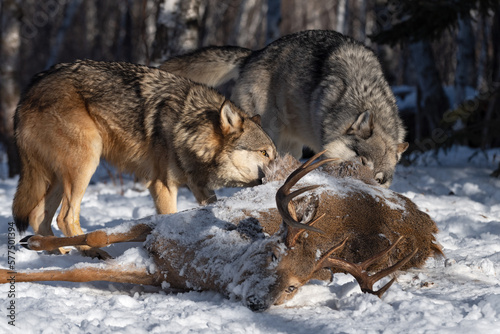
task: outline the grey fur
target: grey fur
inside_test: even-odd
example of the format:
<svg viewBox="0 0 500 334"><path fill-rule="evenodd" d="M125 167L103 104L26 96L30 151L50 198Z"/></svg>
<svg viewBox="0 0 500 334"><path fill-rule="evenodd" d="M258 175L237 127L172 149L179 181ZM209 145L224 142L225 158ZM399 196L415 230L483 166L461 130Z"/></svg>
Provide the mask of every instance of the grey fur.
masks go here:
<svg viewBox="0 0 500 334"><path fill-rule="evenodd" d="M289 153L299 158L304 144L317 152L326 149L326 157L338 157L345 161L361 155L364 162L373 167L374 176L382 185L388 187L392 180L395 166L408 145L404 141L405 129L399 116L394 96L384 77L379 61L373 51L351 38L333 31L310 30L284 36L257 52L235 47L210 47L168 60L159 68L216 87L232 79L236 80L230 99L249 112L262 115L263 127L273 140L281 153Z"/></svg>

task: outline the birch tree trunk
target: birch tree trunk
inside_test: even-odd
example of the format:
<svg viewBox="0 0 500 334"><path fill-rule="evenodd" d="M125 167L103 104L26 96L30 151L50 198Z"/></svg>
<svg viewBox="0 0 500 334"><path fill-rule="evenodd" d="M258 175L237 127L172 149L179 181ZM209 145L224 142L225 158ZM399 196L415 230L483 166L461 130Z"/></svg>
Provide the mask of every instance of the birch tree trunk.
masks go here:
<svg viewBox="0 0 500 334"><path fill-rule="evenodd" d="M19 51L21 43L21 12L20 3L15 0L2 0L0 14L1 39L0 44L0 140L4 145L7 151L9 172L9 178L19 173L19 160L15 146L14 139L13 117L19 97L18 77L20 55Z"/></svg>
<svg viewBox="0 0 500 334"><path fill-rule="evenodd" d="M199 31L201 0L163 0L159 6L156 35L153 45L152 59L154 63L158 63L170 57L191 51L199 47L200 36Z"/></svg>
<svg viewBox="0 0 500 334"><path fill-rule="evenodd" d="M337 31L341 33L346 33L348 9L348 1L346 0L339 0L338 3L337 19L336 30Z"/></svg>
<svg viewBox="0 0 500 334"><path fill-rule="evenodd" d="M267 7L262 5L263 1L267 4L267 0L242 0L240 3L238 13L234 30L230 39L230 44L234 44L252 49L260 48L265 41L265 36L266 30L263 29L265 22L265 14L266 12L263 7Z"/></svg>

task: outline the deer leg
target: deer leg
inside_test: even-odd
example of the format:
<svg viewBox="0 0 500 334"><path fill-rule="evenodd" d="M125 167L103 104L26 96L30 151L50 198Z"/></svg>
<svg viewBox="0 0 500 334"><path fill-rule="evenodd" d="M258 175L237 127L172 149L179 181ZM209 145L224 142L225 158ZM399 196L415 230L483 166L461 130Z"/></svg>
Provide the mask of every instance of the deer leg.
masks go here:
<svg viewBox="0 0 500 334"><path fill-rule="evenodd" d="M373 284L386 276L393 273L406 264L417 253L418 248L404 258L393 265L370 276L367 271L367 268L374 263L382 259L393 250L396 246L404 237L400 237L399 239L386 249L361 263L355 264L339 258L333 257L326 259L325 264L326 267L332 267L343 270L351 274L356 280L360 286L361 290L365 293L370 293L381 297L393 283L396 279L394 278L386 284L380 289L376 291L373 290Z"/></svg>
<svg viewBox="0 0 500 334"><path fill-rule="evenodd" d="M50 281L90 282L91 281L105 281L121 283L126 283L150 285L161 285L157 275L148 273L147 269L145 268L131 266L127 268L112 266L107 268L84 267L65 269L67 270L46 270L26 272L14 272L4 269L0 269L0 283L19 282Z"/></svg>
<svg viewBox="0 0 500 334"><path fill-rule="evenodd" d="M127 242L141 242L145 241L147 236L151 231L151 227L146 224L138 224L131 227L129 231L118 233L108 233L104 230L99 230L84 234L68 237L42 236L40 235L28 236L22 239L19 243L25 248L38 251L45 250L49 251L57 249L61 247L74 246L87 246L93 248L99 248L107 246L114 243Z"/></svg>

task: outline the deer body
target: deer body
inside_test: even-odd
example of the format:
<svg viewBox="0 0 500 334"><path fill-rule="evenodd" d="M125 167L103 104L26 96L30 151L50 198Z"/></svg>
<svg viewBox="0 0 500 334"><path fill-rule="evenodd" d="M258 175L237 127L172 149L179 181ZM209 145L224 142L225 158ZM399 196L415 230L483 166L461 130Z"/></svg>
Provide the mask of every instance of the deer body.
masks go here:
<svg viewBox="0 0 500 334"><path fill-rule="evenodd" d="M357 279L364 291L372 292L373 283L398 269L421 266L429 256L442 254L434 238L437 228L429 216L421 211L407 198L373 184L362 165L332 167L329 174L313 170L326 161L311 165L310 161L294 171L284 184L270 176L266 184L257 187L244 189L234 196L205 207L163 216L155 216L113 229L98 230L85 235L67 238L33 236L26 241L27 248L38 250L48 250L70 245L86 245L92 247L103 247L114 242L143 241L147 254L144 264L125 265L117 259L103 267L89 266L87 271L81 266L62 271L52 271L46 275L31 273L17 273L16 281L51 280L103 280L158 285L177 289L212 290L243 301L252 310L261 311L273 304L280 304L293 296L299 288L313 278L330 279L331 272L349 272ZM291 187L301 179L298 190L291 192ZM287 163L285 167L293 170L298 163ZM367 273L389 267L370 277ZM381 295L391 284L374 293Z"/></svg>
<svg viewBox="0 0 500 334"><path fill-rule="evenodd" d="M421 267L430 256L443 254L440 248L435 242L435 235L438 231L436 224L429 215L422 211L408 198L391 190L380 187L370 177L369 168L357 163L344 163L335 167L326 166L324 171L313 171L301 179L299 186L322 185L307 193L308 197L295 199L296 207L307 205L307 198L315 198L316 211L326 216L313 225L326 233L308 233L303 239L309 239L310 247L325 252L332 246L332 241L340 241L348 237L345 247L334 255L355 263L361 262L391 245L402 236L403 240L398 244L397 251L392 253L387 262L376 263L369 270L377 270L397 262L417 248L417 253L402 269ZM271 199L281 184L281 174L289 174L286 170L295 167L293 163L287 162L276 181L268 177L271 181L262 186L245 189L231 197L217 203L221 212L241 212L240 216L234 215L223 217L234 222L250 217L258 219L265 233L272 235L280 229L282 218ZM253 203L254 210L235 207L239 203ZM262 190L267 186L267 191Z"/></svg>

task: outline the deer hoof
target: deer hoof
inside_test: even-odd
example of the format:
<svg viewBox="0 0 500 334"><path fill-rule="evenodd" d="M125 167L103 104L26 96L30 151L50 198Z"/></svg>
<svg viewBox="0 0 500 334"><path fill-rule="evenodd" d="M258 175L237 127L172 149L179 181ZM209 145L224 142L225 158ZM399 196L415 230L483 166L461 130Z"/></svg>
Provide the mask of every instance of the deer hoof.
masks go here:
<svg viewBox="0 0 500 334"><path fill-rule="evenodd" d="M29 245L29 239L35 235L30 235L28 236L27 236L20 240L19 243L21 246L29 250L31 250L31 249Z"/></svg>

